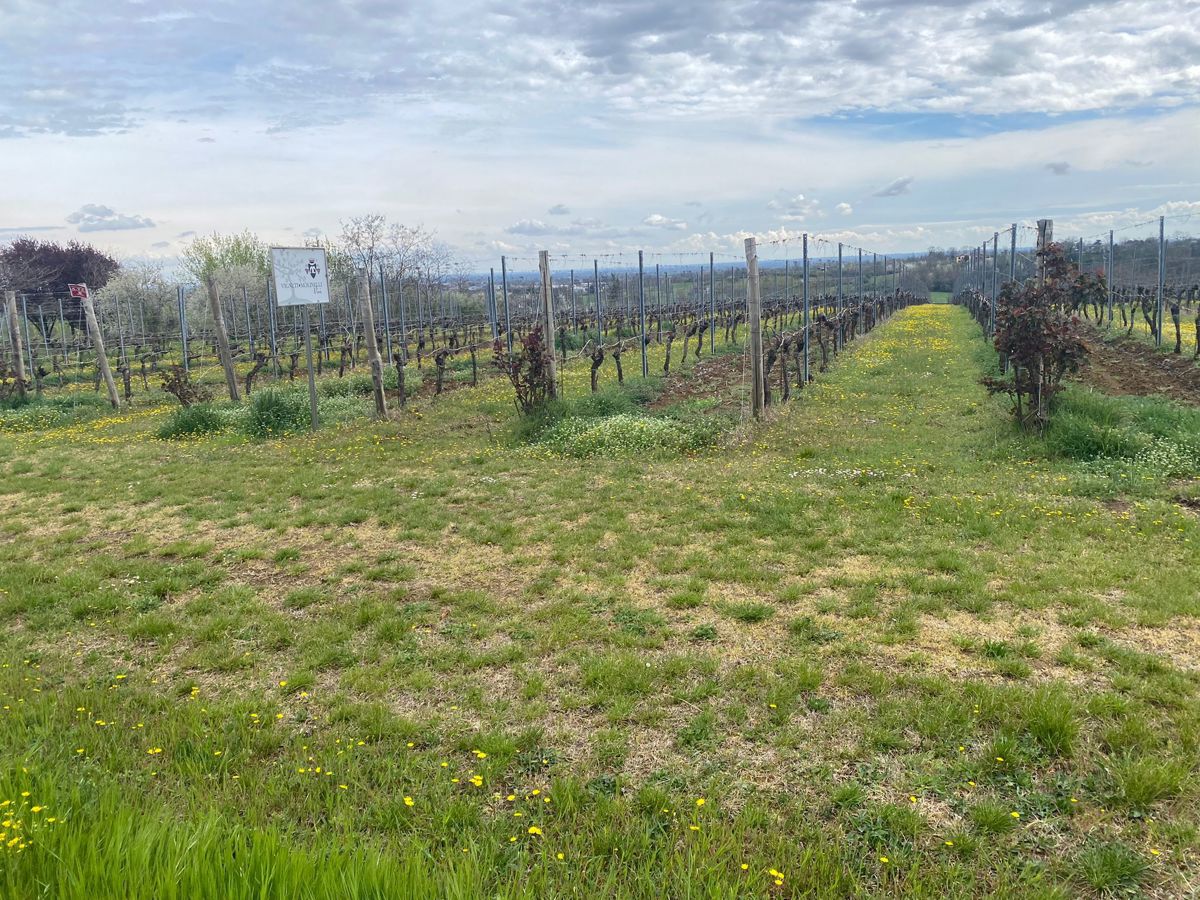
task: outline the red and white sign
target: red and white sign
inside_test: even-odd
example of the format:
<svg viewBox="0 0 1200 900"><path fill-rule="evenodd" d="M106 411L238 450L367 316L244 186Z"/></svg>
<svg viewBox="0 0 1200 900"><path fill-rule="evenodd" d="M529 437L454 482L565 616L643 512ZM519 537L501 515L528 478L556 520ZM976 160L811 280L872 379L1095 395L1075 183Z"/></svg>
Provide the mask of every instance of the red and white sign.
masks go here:
<svg viewBox="0 0 1200 900"><path fill-rule="evenodd" d="M88 288L86 284L69 284L68 286L71 298L78 299L87 299L89 296Z"/></svg>

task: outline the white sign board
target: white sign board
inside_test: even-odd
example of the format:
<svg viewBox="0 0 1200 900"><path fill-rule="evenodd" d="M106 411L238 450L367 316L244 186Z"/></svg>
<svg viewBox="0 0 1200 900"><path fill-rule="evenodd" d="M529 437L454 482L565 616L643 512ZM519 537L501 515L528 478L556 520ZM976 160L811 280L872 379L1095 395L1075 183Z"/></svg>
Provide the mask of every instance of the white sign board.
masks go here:
<svg viewBox="0 0 1200 900"><path fill-rule="evenodd" d="M271 252L277 305L282 307L326 303L330 302L326 254L324 248L272 248Z"/></svg>

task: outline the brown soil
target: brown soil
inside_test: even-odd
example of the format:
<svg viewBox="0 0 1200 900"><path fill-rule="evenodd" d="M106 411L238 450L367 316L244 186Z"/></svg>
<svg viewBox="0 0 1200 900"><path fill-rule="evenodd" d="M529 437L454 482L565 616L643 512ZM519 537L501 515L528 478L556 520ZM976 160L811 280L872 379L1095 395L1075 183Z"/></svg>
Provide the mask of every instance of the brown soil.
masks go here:
<svg viewBox="0 0 1200 900"><path fill-rule="evenodd" d="M698 362L693 355L694 343L689 344L689 360L681 367L678 360L681 342L677 341L678 346L674 349L671 372L667 377L664 389L651 405L651 409L660 409L677 403L700 399L718 399L720 408L735 408L740 401L736 390L743 382L744 377L749 384L749 368L743 369L743 355L735 353L712 356L705 355Z"/></svg>
<svg viewBox="0 0 1200 900"><path fill-rule="evenodd" d="M1088 358L1078 376L1082 382L1102 392L1115 395L1160 396L1191 404L1200 404L1200 368L1189 354L1160 353L1137 338L1122 336L1107 341L1095 328L1087 330L1085 340L1089 351Z"/></svg>

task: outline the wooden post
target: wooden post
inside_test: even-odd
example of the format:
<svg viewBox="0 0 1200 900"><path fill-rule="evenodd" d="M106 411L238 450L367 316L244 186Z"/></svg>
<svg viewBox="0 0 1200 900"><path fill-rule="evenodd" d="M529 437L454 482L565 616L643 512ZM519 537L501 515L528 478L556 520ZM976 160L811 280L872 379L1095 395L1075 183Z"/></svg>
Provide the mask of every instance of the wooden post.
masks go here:
<svg viewBox="0 0 1200 900"><path fill-rule="evenodd" d="M309 306L306 304L303 309L304 340L306 356L310 406L311 430L316 431L319 426L318 399L315 381L311 336L311 319Z"/></svg>
<svg viewBox="0 0 1200 900"><path fill-rule="evenodd" d="M26 393L26 376L23 355L23 351L17 311L16 292L10 290L5 292L6 319L14 360L14 370L17 382L17 395L23 400Z"/></svg>
<svg viewBox="0 0 1200 900"><path fill-rule="evenodd" d="M1038 281L1039 285L1045 285L1046 273L1045 259L1043 253L1046 246L1052 242L1053 228L1053 221L1049 219L1039 219L1037 223L1038 236L1037 241L1037 263Z"/></svg>
<svg viewBox="0 0 1200 900"><path fill-rule="evenodd" d="M756 242L755 237L747 237L745 241L748 285L747 294L747 314L748 322L752 379L752 411L755 419L761 419L765 405L763 359L761 329L761 297Z"/></svg>
<svg viewBox="0 0 1200 900"><path fill-rule="evenodd" d="M101 333L90 294L84 285L83 297L79 298L84 311L87 326L95 350L97 354L97 363L102 377L106 385L110 402L114 409L120 410L121 405L119 395L108 361Z"/></svg>
<svg viewBox="0 0 1200 900"><path fill-rule="evenodd" d="M223 310L219 299L219 295L214 275L210 273L205 276L204 281L209 300L210 308L213 319L217 349L227 382L227 388L231 401L238 402L240 398L236 374L233 363Z"/></svg>
<svg viewBox="0 0 1200 900"><path fill-rule="evenodd" d="M545 326L545 345L548 350L550 383L551 387L550 396L555 399L558 395L557 364L555 356L555 319L553 305L552 287L548 251L542 250L539 254L539 269L541 277L541 288Z"/></svg>
<svg viewBox="0 0 1200 900"><path fill-rule="evenodd" d="M376 413L379 418L387 418L386 398L384 391L382 362L376 336L371 293L372 272L370 265L361 272L362 287L360 291L360 310L366 333L369 365L371 370Z"/></svg>

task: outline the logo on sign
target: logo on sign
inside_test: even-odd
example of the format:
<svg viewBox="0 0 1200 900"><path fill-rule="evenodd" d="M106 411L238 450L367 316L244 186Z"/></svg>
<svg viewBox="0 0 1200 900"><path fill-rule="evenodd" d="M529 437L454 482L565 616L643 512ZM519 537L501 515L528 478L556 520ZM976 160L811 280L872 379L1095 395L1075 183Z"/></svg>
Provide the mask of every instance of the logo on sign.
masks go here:
<svg viewBox="0 0 1200 900"><path fill-rule="evenodd" d="M305 270L311 279L316 279L320 273L320 268L315 259L309 259Z"/></svg>

